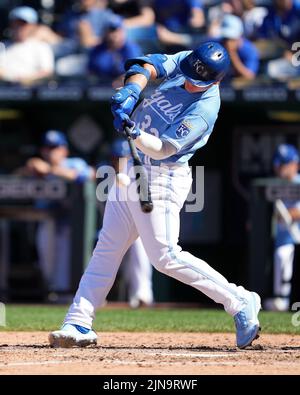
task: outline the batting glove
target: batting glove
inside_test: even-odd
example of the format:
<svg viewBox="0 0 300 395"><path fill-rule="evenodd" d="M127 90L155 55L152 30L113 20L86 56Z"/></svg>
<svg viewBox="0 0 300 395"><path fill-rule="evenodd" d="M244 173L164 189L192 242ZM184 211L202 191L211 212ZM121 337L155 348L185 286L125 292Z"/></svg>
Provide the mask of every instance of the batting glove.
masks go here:
<svg viewBox="0 0 300 395"><path fill-rule="evenodd" d="M135 139L141 134L140 130L135 128L135 122L131 120L127 114L121 113L117 113L117 115L114 120L114 126L116 130L120 133L124 134L124 130L126 126L127 127L130 129L131 129L130 134L133 139Z"/></svg>
<svg viewBox="0 0 300 395"><path fill-rule="evenodd" d="M130 131L130 135L132 139L135 139L141 135L141 133L140 129L135 127L135 122L131 121L134 124L131 126L129 126L131 130Z"/></svg>
<svg viewBox="0 0 300 395"><path fill-rule="evenodd" d="M134 83L129 83L122 88L116 93L112 96L111 101L111 109L114 116L115 116L116 111L120 110L124 113L130 115L132 112L139 98L141 92L141 88L138 84Z"/></svg>
<svg viewBox="0 0 300 395"><path fill-rule="evenodd" d="M134 126L134 122L128 117L130 116L126 114L120 110L118 110L115 114L114 119L114 123L113 121L114 127L119 133L123 133L124 131L124 129L127 125L130 129L131 128Z"/></svg>

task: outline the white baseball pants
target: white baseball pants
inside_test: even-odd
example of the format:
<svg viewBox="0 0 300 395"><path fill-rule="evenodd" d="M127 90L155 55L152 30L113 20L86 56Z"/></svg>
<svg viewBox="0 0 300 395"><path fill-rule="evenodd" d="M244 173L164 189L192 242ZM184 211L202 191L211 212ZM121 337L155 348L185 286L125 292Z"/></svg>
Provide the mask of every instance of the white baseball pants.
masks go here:
<svg viewBox="0 0 300 395"><path fill-rule="evenodd" d="M55 220L49 223L49 221L40 223L37 230L36 243L38 252L39 262L43 277L46 282L49 291L62 292L67 292L70 288L70 279L71 275L70 264L70 253L71 233L70 224L57 224Z"/></svg>
<svg viewBox="0 0 300 395"><path fill-rule="evenodd" d="M178 280L194 287L212 299L217 303L221 303L229 314L234 315L244 307L249 292L243 288L229 282L220 274L202 260L181 249L178 244L179 228L180 224L179 213L187 197L192 181L190 167L175 165L170 166L163 165L147 167L148 175L151 170L151 190L154 209L150 214L146 214L141 211L134 180L129 187L120 189L112 188L106 205L102 229L96 246L89 264L80 282L79 288L65 319L65 323L77 324L91 329L96 308L102 305L114 282L121 261L125 253L133 242L140 236L149 259L157 270ZM130 192L130 198L125 197Z"/></svg>
<svg viewBox="0 0 300 395"><path fill-rule="evenodd" d="M277 296L285 297L289 298L291 293L291 285L293 273L293 268L294 254L295 248L294 244L287 244L276 248L274 255L274 294Z"/></svg>

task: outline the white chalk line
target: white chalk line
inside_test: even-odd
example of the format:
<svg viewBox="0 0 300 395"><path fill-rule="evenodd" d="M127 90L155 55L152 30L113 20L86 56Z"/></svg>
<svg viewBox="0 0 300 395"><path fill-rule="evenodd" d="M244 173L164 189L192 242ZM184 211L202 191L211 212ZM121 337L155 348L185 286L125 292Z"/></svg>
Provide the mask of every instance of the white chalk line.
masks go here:
<svg viewBox="0 0 300 395"><path fill-rule="evenodd" d="M71 361L55 360L51 360L49 361L42 361L38 362L36 361L20 362L16 362L10 363L0 364L0 368L6 367L19 366L27 366L42 365L57 364L76 363L81 363L84 361Z"/></svg>
<svg viewBox="0 0 300 395"><path fill-rule="evenodd" d="M97 365L102 362L104 362L106 368L108 364L109 365L130 365L139 367L140 366L151 366L156 365L158 361L139 361L125 360L115 359L111 360L107 359L104 361L92 361L60 360L37 361L17 362L8 363L4 364L0 364L0 369L5 368L25 366L36 366L74 364L83 364L87 363L91 365ZM249 361L190 361L194 367L195 365L200 366L251 366L255 365L258 366L257 362ZM160 365L166 365L168 366L173 365L182 366L182 361L159 361L159 366ZM291 361L277 361L276 366L280 365L282 366L291 365ZM265 367L265 364L260 365Z"/></svg>
<svg viewBox="0 0 300 395"><path fill-rule="evenodd" d="M206 358L216 358L227 357L230 355L224 354L219 354L197 353L163 353L147 352L146 355L161 356L177 357ZM4 367L19 366L27 366L42 365L53 364L76 363L83 363L86 361L58 360L51 360L49 361L40 361L42 362L34 361L22 362L4 363L0 364L0 368ZM113 360L109 360L107 357L106 363L113 363L115 362L119 364L124 364L128 363L133 364L138 364L141 362L135 361L124 361L120 359ZM148 364L153 364L149 360ZM236 355L231 355L234 356Z"/></svg>
<svg viewBox="0 0 300 395"><path fill-rule="evenodd" d="M181 353L165 352L161 353L153 352L148 352L144 354L146 355L165 356L172 356L185 357L189 357L194 358L192 357L205 358L222 358L235 357L238 355L234 354L230 355L231 354L219 354L199 353Z"/></svg>
<svg viewBox="0 0 300 395"><path fill-rule="evenodd" d="M86 361L59 361L54 360L54 361L35 362L31 361L25 362L19 362L3 364L0 364L0 369L5 368L25 366L30 366L53 365L76 364L82 364ZM158 361L140 361L118 360L105 360L105 368L108 365L124 365L145 366L153 366ZM194 362L193 361L193 365L200 365L198 366L209 365L215 366L222 365L226 366L241 365L251 365L251 362L226 362L220 361L216 362L206 361L204 362L198 361ZM159 361L159 365L168 365L166 366L175 365L182 366L182 362L177 362L169 361L167 362L163 361ZM88 364L98 364L99 362L95 361L93 362L88 362Z"/></svg>

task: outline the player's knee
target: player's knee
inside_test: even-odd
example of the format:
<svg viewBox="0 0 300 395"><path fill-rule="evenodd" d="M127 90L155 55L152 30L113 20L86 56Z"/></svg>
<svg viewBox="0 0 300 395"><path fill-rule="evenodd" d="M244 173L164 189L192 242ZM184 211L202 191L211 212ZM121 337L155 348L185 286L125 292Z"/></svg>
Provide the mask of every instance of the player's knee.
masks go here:
<svg viewBox="0 0 300 395"><path fill-rule="evenodd" d="M171 255L169 251L167 252L163 252L159 255L156 255L151 263L155 268L157 270L162 273L166 274L168 271L170 264L172 261L173 260Z"/></svg>

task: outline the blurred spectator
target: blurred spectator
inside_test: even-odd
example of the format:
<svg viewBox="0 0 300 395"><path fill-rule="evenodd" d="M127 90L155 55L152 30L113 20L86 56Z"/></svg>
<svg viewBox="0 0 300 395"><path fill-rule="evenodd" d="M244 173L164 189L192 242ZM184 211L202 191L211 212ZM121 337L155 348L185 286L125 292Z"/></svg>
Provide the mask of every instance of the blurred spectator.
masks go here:
<svg viewBox="0 0 300 395"><path fill-rule="evenodd" d="M255 0L242 0L244 8L242 16L241 16L243 20L245 37L249 39L253 39L257 37L259 29L260 29L264 19L268 12L266 7L260 6L256 6Z"/></svg>
<svg viewBox="0 0 300 395"><path fill-rule="evenodd" d="M293 59L293 51L286 50L281 58L269 61L266 67L268 77L282 81L288 81L292 78L296 78L300 76L300 65L294 65L292 61Z"/></svg>
<svg viewBox="0 0 300 395"><path fill-rule="evenodd" d="M37 202L37 208L52 210L57 214L54 218L54 240L47 221L41 223L38 227L37 236L36 240L38 253L39 263L48 291L61 293L70 291L70 243L71 231L68 216L64 207L59 203L51 201L41 200ZM47 179L60 178L72 182L82 183L90 179L94 179L95 173L93 169L81 158L69 158L69 153L67 140L64 134L57 131L51 130L45 133L41 150L41 157L34 157L28 160L25 167L18 173L27 176L43 177ZM51 250L49 253L49 245Z"/></svg>
<svg viewBox="0 0 300 395"><path fill-rule="evenodd" d="M266 66L267 75L272 78L282 80L287 80L291 78L300 76L300 68L292 64L292 58L293 54L291 50L292 43L299 41L300 35L300 2L291 0L274 0L272 8L271 6L268 12L259 31L259 38L267 39L267 45L277 44L273 52L267 59L271 59Z"/></svg>
<svg viewBox="0 0 300 395"><path fill-rule="evenodd" d="M29 38L35 39L39 41L44 42L50 45L54 54L55 58L56 58L67 53L73 52L77 48L77 44L69 40L65 40L62 36L58 34L48 26L42 23L38 23L38 18L37 21L34 25L33 23L30 31ZM10 15L14 15L17 17L24 12L24 8L29 8L27 7L20 7L12 11Z"/></svg>
<svg viewBox="0 0 300 395"><path fill-rule="evenodd" d="M243 37L243 31L244 31L242 22L240 18L234 15L226 14L224 17L221 25L220 36L222 43L229 52L233 74L236 77L242 77L250 80L255 78L257 72L259 67L259 59L256 47L247 39Z"/></svg>
<svg viewBox="0 0 300 395"><path fill-rule="evenodd" d="M300 36L300 2L293 0L273 0L273 6L270 7L261 27L259 30L259 37L268 39L272 40L276 39L280 39L284 41L289 47L294 41L298 41Z"/></svg>
<svg viewBox="0 0 300 395"><path fill-rule="evenodd" d="M64 36L64 42L55 51L60 57L56 64L56 72L58 76L65 77L80 77L86 74L88 63L88 56L90 49L101 44L110 22L115 16L111 10L107 9L107 1L103 0L79 0L79 9L72 10L67 13L58 27L58 31Z"/></svg>
<svg viewBox="0 0 300 395"><path fill-rule="evenodd" d="M108 7L115 13L123 17L124 19L124 24L126 28L137 28L150 26L154 25L155 17L152 7L152 0L108 0Z"/></svg>
<svg viewBox="0 0 300 395"><path fill-rule="evenodd" d="M156 22L164 26L171 31L179 33L185 32L189 29L199 29L203 27L205 22L202 1L200 0L184 0L180 1L168 0L154 0L154 9L156 13Z"/></svg>
<svg viewBox="0 0 300 395"><path fill-rule="evenodd" d="M287 226L282 217L278 214L276 218L275 242L273 280L273 289L274 297L269 299L265 300L264 307L266 310L281 311L289 310L294 257L295 245L300 240L296 240L291 233L291 229ZM299 155L297 150L293 145L285 144L281 144L277 149L275 153L273 162L274 166L274 171L277 177L292 183L300 184L300 175L298 174L299 166ZM298 228L300 233L300 201L283 200L282 202L285 206L294 223L298 224Z"/></svg>
<svg viewBox="0 0 300 395"><path fill-rule="evenodd" d="M43 24L38 23L38 14L36 13L36 23L32 23L32 25L30 31L30 37L36 39L40 41L43 41L51 45L54 45L58 43L63 39L48 26ZM10 12L9 17L10 19L14 18L16 19L21 18L21 20L24 16L26 12L28 14L31 12L32 14L32 11L28 11L30 9L36 12L32 7L28 7L22 6L24 7L18 7L14 9Z"/></svg>
<svg viewBox="0 0 300 395"><path fill-rule="evenodd" d="M202 1L200 0L183 0L179 1L169 0L154 0L154 8L156 16L157 28L158 37L162 44L176 48L176 46L189 47L193 46L193 33L199 32L204 27L205 23Z"/></svg>
<svg viewBox="0 0 300 395"><path fill-rule="evenodd" d="M126 31L123 24L122 18L116 15L110 22L109 27L104 37L104 42L92 50L90 54L89 69L100 77L109 78L111 79L119 77L125 72L124 67L125 61L129 58L134 58L143 54L139 46L127 39Z"/></svg>
<svg viewBox="0 0 300 395"><path fill-rule="evenodd" d="M12 34L11 42L7 44L5 53L0 66L0 80L24 83L32 83L37 80L51 76L54 70L54 60L53 53L50 46L38 37L34 38L33 33L37 28L38 16L36 11L29 7L19 7L14 9L10 12L9 17Z"/></svg>
<svg viewBox="0 0 300 395"><path fill-rule="evenodd" d="M213 6L208 9L207 18L207 33L209 37L216 38L220 37L220 31L221 25L224 15L229 14L233 14L237 16L242 17L243 9L241 1L232 0L230 1L225 1Z"/></svg>
<svg viewBox="0 0 300 395"><path fill-rule="evenodd" d="M227 14L232 14L239 17L243 20L244 28L244 33L245 37L251 39L257 36L257 32L262 24L263 20L267 13L266 7L256 6L256 2L253 0L228 0L230 1L221 2L221 4L209 8L208 13L208 35L212 37L218 37L220 34L220 29L223 17Z"/></svg>
<svg viewBox="0 0 300 395"><path fill-rule="evenodd" d="M104 33L106 30L110 19L113 14L111 10L107 9L107 0L80 0L78 10L72 10L66 13L62 21L58 27L58 31L63 37L71 39L78 43L85 48L90 48L100 44L102 42Z"/></svg>
<svg viewBox="0 0 300 395"><path fill-rule="evenodd" d="M155 24L155 15L152 6L152 0L109 0L108 3L109 8L115 13L123 18L125 27L127 31L128 39L135 42L140 45L144 52L154 52L159 50L158 45L157 34Z"/></svg>

